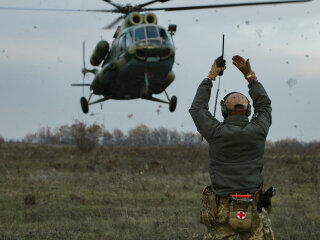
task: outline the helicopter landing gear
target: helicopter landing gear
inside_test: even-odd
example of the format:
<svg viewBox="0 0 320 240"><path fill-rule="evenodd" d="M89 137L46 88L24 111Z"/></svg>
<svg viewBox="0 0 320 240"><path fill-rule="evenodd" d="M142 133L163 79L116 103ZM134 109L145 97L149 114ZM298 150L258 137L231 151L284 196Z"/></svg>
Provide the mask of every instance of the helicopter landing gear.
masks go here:
<svg viewBox="0 0 320 240"><path fill-rule="evenodd" d="M144 98L142 98L148 100L162 103L167 104L169 104L169 108L170 112L174 112L176 108L177 102L177 98L176 96L172 96L171 99L169 97L166 91L165 92L165 93L167 97L168 100L167 101L156 98L152 96L151 96ZM91 102L90 104L92 104Z"/></svg>
<svg viewBox="0 0 320 240"><path fill-rule="evenodd" d="M165 92L165 93L169 103L169 110L170 112L174 112L176 108L177 102L177 98L176 96L172 96L171 99L169 97L166 91Z"/></svg>
<svg viewBox="0 0 320 240"><path fill-rule="evenodd" d="M88 102L86 98L85 97L81 97L80 102L83 113L87 114L89 110Z"/></svg>
<svg viewBox="0 0 320 240"><path fill-rule="evenodd" d="M177 102L177 97L176 96L172 96L169 102L169 108L170 112L174 112L176 108Z"/></svg>
<svg viewBox="0 0 320 240"><path fill-rule="evenodd" d="M93 89L92 91L91 89L90 94L88 101L85 97L81 97L80 102L83 113L87 114L89 110L89 103L91 99L93 94Z"/></svg>

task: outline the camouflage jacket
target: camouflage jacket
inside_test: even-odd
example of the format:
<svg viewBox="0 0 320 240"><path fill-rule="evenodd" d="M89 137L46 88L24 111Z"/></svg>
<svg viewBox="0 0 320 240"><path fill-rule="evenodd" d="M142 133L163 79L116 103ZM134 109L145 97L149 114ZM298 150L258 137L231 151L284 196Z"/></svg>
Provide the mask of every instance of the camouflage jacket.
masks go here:
<svg viewBox="0 0 320 240"><path fill-rule="evenodd" d="M233 115L225 118L223 122L218 121L209 111L208 103L211 95L212 81L208 79L204 79L198 88L196 95L189 111L191 115L199 133L209 142L210 154L209 170L211 181L212 191L216 194L222 196L232 193L250 193L254 192L259 188L263 181L262 175L264 148L267 135L271 122L271 101L261 83L256 80L252 80L248 85L249 89L249 93L253 101L254 114L250 122L246 115Z"/></svg>

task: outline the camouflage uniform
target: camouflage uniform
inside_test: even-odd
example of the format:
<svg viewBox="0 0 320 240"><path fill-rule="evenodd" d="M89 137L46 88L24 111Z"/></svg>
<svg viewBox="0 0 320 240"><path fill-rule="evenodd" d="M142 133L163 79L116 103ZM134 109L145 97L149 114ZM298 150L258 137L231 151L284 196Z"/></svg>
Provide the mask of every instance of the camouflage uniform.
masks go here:
<svg viewBox="0 0 320 240"><path fill-rule="evenodd" d="M210 153L209 171L211 180L211 187L206 189L202 197L204 207L202 211L202 215L201 222L207 225L208 229L208 233L204 239L236 239L239 233L242 239L274 239L268 214L264 210L260 215L257 211L258 193L261 189L263 182L262 172L263 164L264 147L268 131L271 124L271 101L261 83L256 80L252 80L248 85L250 95L253 100L254 114L250 122L246 115L232 115L225 118L223 122L218 121L209 111L208 103L210 99L212 84L211 80L205 78L200 85L189 111L198 130L209 143ZM237 202L230 204L230 195L236 193L247 193L254 194L254 201L250 203L241 203ZM237 214L240 210L248 216L243 220L237 218ZM214 200L209 201L205 200L208 196Z"/></svg>
<svg viewBox="0 0 320 240"><path fill-rule="evenodd" d="M204 189L201 199L202 201L202 209L200 213L200 222L206 225L208 229L208 233L204 235L203 240L232 240L237 239L238 233L242 240L274 240L274 236L271 227L271 222L268 216L268 212L263 208L261 213L256 212L259 192L255 192L253 199L254 199L252 203L235 202L230 204L230 197L220 197L216 195L210 190L210 185ZM247 216L244 220L240 220L235 216L239 211L243 211ZM247 222L242 224L245 220Z"/></svg>

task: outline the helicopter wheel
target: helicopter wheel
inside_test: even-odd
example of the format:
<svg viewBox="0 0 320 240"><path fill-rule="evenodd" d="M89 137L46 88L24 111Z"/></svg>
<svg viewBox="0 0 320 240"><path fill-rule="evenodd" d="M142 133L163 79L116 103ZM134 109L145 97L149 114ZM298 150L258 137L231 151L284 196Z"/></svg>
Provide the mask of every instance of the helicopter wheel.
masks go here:
<svg viewBox="0 0 320 240"><path fill-rule="evenodd" d="M86 98L85 97L81 97L80 101L81 105L81 106L83 113L87 114L89 110L88 102Z"/></svg>
<svg viewBox="0 0 320 240"><path fill-rule="evenodd" d="M172 96L169 103L169 108L170 112L174 112L176 108L177 102L177 97L176 96Z"/></svg>

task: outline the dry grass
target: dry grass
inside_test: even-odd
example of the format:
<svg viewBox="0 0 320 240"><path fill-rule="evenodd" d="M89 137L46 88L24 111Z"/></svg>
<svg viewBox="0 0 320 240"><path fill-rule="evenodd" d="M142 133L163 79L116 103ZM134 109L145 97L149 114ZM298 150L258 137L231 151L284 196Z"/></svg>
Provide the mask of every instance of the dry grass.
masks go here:
<svg viewBox="0 0 320 240"><path fill-rule="evenodd" d="M200 194L204 186L210 184L207 170L208 152L207 148L189 147L100 147L89 153L81 153L74 147L66 146L42 145L1 144L0 149L0 239L134 239L201 239L205 229L199 222ZM274 199L272 218L276 239L304 239L313 240L320 238L319 175L320 150L274 150L270 149L266 151L264 175L267 184L277 186L277 195Z"/></svg>

